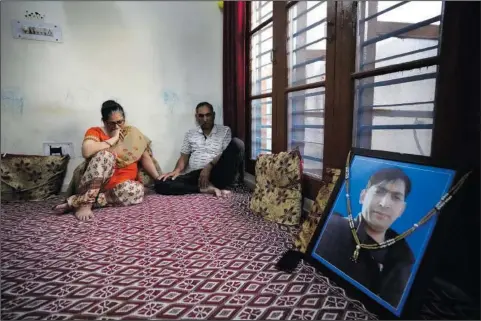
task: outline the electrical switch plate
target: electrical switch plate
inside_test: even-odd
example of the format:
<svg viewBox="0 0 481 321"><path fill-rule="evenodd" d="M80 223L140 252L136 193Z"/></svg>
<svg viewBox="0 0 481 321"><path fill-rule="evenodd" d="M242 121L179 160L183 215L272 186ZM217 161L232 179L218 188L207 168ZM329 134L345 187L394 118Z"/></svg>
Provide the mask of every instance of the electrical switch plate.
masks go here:
<svg viewBox="0 0 481 321"><path fill-rule="evenodd" d="M14 38L19 39L25 39L43 41L57 42L58 43L62 42L62 33L61 28L57 25L48 23L38 20L37 21L31 20L18 20L16 19L11 21L12 30L12 34Z"/></svg>

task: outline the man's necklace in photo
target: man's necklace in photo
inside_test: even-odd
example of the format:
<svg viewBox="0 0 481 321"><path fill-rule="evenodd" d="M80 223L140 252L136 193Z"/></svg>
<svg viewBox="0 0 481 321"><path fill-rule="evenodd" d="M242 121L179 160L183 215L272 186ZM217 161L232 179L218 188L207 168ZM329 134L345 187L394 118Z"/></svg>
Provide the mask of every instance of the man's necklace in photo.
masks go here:
<svg viewBox="0 0 481 321"><path fill-rule="evenodd" d="M351 231L356 244L354 252L351 258L356 263L361 249L372 250L382 249L390 246L412 234L418 227L426 223L429 219L440 211L451 199L458 191L471 173L471 171L462 176L455 185L451 187L449 191L443 195L438 203L423 217L409 229L393 238L384 241L380 243L370 244L362 244L359 239L355 226L352 214L350 195L350 166L351 153L349 151L346 163L345 172L346 208L347 207L348 220Z"/></svg>

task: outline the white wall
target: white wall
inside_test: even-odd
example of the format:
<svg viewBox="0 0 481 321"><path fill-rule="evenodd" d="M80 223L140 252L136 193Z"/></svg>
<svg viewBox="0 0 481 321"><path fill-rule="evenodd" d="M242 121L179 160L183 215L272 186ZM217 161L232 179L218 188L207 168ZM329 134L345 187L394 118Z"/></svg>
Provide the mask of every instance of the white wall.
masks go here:
<svg viewBox="0 0 481 321"><path fill-rule="evenodd" d="M73 142L75 157L71 162L64 184L68 184L73 170L81 161L80 148L83 136L87 128L100 125L100 106L103 101L114 98L126 108L127 122L138 127L153 140L154 153L163 170L172 170L178 156L184 132L194 125L194 109L197 102L207 100L215 106L218 122L222 122L222 14L215 2L107 1L49 1L15 2L1 2L1 153L42 154L43 142ZM13 39L10 23L12 19L24 19L25 10L45 14L44 22L58 24L63 30L63 43Z"/></svg>

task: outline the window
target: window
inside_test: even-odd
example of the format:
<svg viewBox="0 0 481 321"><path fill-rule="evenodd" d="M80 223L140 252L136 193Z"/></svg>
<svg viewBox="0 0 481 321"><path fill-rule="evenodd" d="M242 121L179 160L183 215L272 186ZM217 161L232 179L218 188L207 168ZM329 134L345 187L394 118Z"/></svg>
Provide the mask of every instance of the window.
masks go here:
<svg viewBox="0 0 481 321"><path fill-rule="evenodd" d="M321 178L322 174L322 168L324 137L324 117L326 60L327 24L327 1L299 1L288 9L287 55L288 77L287 99L288 113L288 150L298 148L303 156L305 174Z"/></svg>
<svg viewBox="0 0 481 321"><path fill-rule="evenodd" d="M357 28L357 55L355 79L354 132L354 145L358 147L430 156L431 147L437 68L439 49L440 25L443 9L442 1L368 1L359 2Z"/></svg>
<svg viewBox="0 0 481 321"><path fill-rule="evenodd" d="M272 149L272 68L273 30L272 17L273 3L269 1L252 1L251 20L250 53L250 74L251 80L250 84L251 108L251 156L254 160L259 155L263 153L270 153Z"/></svg>
<svg viewBox="0 0 481 321"><path fill-rule="evenodd" d="M250 80L248 91L250 141L245 144L252 147L245 167L253 174L255 160L261 153L276 153L297 148L303 156L304 170L303 189L307 197L315 198L324 167L343 168L348 150L353 146L363 148L430 156L434 123L436 80L438 71L440 36L444 6L442 1L288 1L255 1L247 3L251 11L250 48Z"/></svg>
<svg viewBox="0 0 481 321"><path fill-rule="evenodd" d="M327 1L296 1L287 3L283 2L253 1L251 5L250 59L250 87L251 143L250 160L255 160L260 154L299 149L303 157L305 174L315 178L320 178L322 174L324 143L324 118L326 99L326 65L329 45L328 6L334 6Z"/></svg>

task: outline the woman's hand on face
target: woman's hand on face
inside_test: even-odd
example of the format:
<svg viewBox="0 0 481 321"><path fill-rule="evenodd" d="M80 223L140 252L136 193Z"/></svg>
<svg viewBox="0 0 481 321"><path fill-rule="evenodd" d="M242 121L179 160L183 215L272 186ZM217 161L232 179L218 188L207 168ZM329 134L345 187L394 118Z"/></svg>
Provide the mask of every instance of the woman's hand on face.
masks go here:
<svg viewBox="0 0 481 321"><path fill-rule="evenodd" d="M112 138L111 136L112 142L111 140L112 145L116 144L119 140L119 139L123 139L123 135L120 128L116 128L116 129L112 131Z"/></svg>
<svg viewBox="0 0 481 321"><path fill-rule="evenodd" d="M112 137L111 135L111 137L108 141L111 145L115 145L118 141L120 137L120 133L119 135L120 130L118 129L116 129L111 132Z"/></svg>

